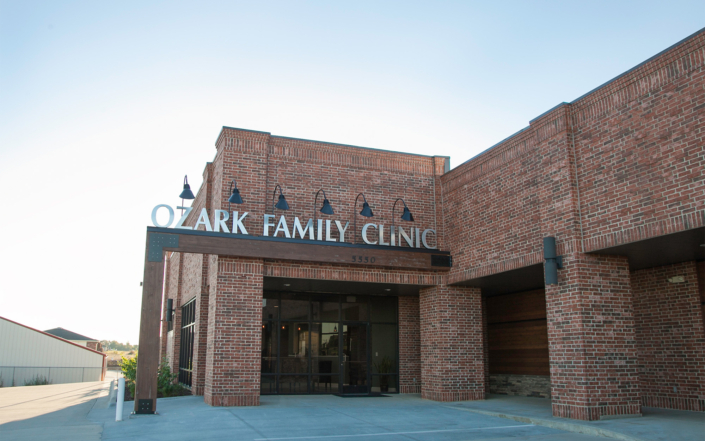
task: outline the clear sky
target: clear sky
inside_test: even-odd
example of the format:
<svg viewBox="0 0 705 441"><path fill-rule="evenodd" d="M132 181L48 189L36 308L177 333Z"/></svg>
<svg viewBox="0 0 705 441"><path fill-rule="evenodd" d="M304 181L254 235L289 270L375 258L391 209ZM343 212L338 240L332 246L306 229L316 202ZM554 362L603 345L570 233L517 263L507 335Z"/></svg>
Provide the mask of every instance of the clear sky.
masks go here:
<svg viewBox="0 0 705 441"><path fill-rule="evenodd" d="M185 173L196 190L205 164L215 156L214 143L222 125L266 131L273 134L430 155L450 155L453 167L528 125L529 121L562 101L569 102L636 65L705 26L705 1L613 1L422 2L382 1L333 2L259 1L192 2L0 1L0 188L3 196L0 223L0 315L42 330L59 326L95 338L137 342L138 336L145 235L152 207L160 203L176 205Z"/></svg>

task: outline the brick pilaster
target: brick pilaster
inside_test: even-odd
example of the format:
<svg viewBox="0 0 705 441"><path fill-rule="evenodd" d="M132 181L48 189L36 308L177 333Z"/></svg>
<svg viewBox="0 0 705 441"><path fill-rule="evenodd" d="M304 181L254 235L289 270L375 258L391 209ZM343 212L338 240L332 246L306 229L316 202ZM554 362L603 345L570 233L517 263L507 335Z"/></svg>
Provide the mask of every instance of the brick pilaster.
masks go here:
<svg viewBox="0 0 705 441"><path fill-rule="evenodd" d="M641 409L634 315L628 261L626 257L590 255L575 253L564 256L564 269L559 270L559 284L546 286L548 333L550 350L552 407L554 416L592 421L608 416L627 415L641 415Z"/></svg>
<svg viewBox="0 0 705 441"><path fill-rule="evenodd" d="M480 400L485 398L485 372L481 304L481 292L479 288L448 286L443 285L422 289L420 293L421 354L422 374L422 398L438 401Z"/></svg>
<svg viewBox="0 0 705 441"><path fill-rule="evenodd" d="M421 369L420 326L419 297L403 296L399 299L399 384L401 393L421 393Z"/></svg>
<svg viewBox="0 0 705 441"><path fill-rule="evenodd" d="M207 404L215 406L250 406L259 405L261 351L261 323L263 276L263 263L261 259L236 258L219 256L211 261L210 271L217 270L217 275L209 278L211 282L210 287L208 321L208 341L204 395L204 399Z"/></svg>

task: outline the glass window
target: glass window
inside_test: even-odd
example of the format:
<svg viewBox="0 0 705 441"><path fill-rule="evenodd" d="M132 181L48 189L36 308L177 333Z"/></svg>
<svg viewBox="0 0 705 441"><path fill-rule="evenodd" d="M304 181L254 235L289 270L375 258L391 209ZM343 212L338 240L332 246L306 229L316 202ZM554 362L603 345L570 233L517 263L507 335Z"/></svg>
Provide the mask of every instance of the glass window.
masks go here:
<svg viewBox="0 0 705 441"><path fill-rule="evenodd" d="M261 380L260 393L263 394L272 394L276 393L276 376L265 376L261 376Z"/></svg>
<svg viewBox="0 0 705 441"><path fill-rule="evenodd" d="M337 357L339 352L339 342L338 323L313 323L311 327L311 336L312 354L314 357L329 356L333 356Z"/></svg>
<svg viewBox="0 0 705 441"><path fill-rule="evenodd" d="M374 375L372 378L372 392L387 393L385 392L394 393L398 392L397 383L397 375Z"/></svg>
<svg viewBox="0 0 705 441"><path fill-rule="evenodd" d="M308 295L291 293L286 293L281 296L280 318L283 320L309 321L309 299Z"/></svg>
<svg viewBox="0 0 705 441"><path fill-rule="evenodd" d="M378 374L397 374L397 326L393 325L371 324L372 350L372 363L373 373Z"/></svg>
<svg viewBox="0 0 705 441"><path fill-rule="evenodd" d="M308 376L281 375L279 378L279 393L284 394L295 394L308 393Z"/></svg>
<svg viewBox="0 0 705 441"><path fill-rule="evenodd" d="M262 304L262 316L263 320L276 320L279 318L278 313L279 309L279 305L278 294L265 292Z"/></svg>
<svg viewBox="0 0 705 441"><path fill-rule="evenodd" d="M375 322L397 323L397 298L390 296L371 296L371 321Z"/></svg>
<svg viewBox="0 0 705 441"><path fill-rule="evenodd" d="M276 373L277 349L277 335L276 322L264 322L262 326L262 338L261 349L262 353L261 370L262 373Z"/></svg>
<svg viewBox="0 0 705 441"><path fill-rule="evenodd" d="M337 372L332 375L315 375L311 377L312 393L337 393L339 389L338 388L339 376Z"/></svg>
<svg viewBox="0 0 705 441"><path fill-rule="evenodd" d="M363 296L357 295L355 296L347 295L343 297L342 309L343 315L343 320L350 321L368 321L368 296Z"/></svg>
<svg viewBox="0 0 705 441"><path fill-rule="evenodd" d="M313 320L320 321L339 321L339 296L335 295L317 295L313 296L312 303Z"/></svg>
<svg viewBox="0 0 705 441"><path fill-rule="evenodd" d="M308 373L309 343L309 324L306 322L281 322L280 337L280 373Z"/></svg>

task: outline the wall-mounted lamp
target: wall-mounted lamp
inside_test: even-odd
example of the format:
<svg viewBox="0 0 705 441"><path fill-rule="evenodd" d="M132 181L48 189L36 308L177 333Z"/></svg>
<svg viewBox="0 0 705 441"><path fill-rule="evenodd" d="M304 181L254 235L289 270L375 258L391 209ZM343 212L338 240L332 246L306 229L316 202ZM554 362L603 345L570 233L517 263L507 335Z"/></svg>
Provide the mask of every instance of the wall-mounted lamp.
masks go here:
<svg viewBox="0 0 705 441"><path fill-rule="evenodd" d="M318 195L323 191L324 199L323 204L320 210L321 213L328 215L334 214L334 211L327 198L324 189L319 189L315 196L314 205L314 212L313 217L314 227L316 224L316 207Z"/></svg>
<svg viewBox="0 0 705 441"><path fill-rule="evenodd" d="M563 268L562 260L562 256L556 256L556 244L555 237L544 237L543 240L545 267L545 281L546 285L554 285L558 283L557 278L557 270Z"/></svg>
<svg viewBox="0 0 705 441"><path fill-rule="evenodd" d="M274 207L281 210L288 210L289 206L286 200L281 187L278 183L275 187L273 194L273 202L276 195L276 192L278 187L280 193L278 201Z"/></svg>
<svg viewBox="0 0 705 441"><path fill-rule="evenodd" d="M185 175L184 180L183 189L180 195L179 196L182 200L181 206L183 207L184 203L184 199L192 200L196 198L190 188L190 185L188 184L187 175ZM183 213L183 208L182 209L182 215Z"/></svg>
<svg viewBox="0 0 705 441"><path fill-rule="evenodd" d="M403 213L400 218L405 221L413 222L414 220L413 216L407 206L405 202L402 198L397 198L394 203L393 205L392 216L392 227L391 231L393 235L394 233L394 213L395 207L397 202L401 200L404 205L404 208Z"/></svg>
<svg viewBox="0 0 705 441"><path fill-rule="evenodd" d="M185 175L184 179L183 190L181 193L179 197L183 199L187 199L192 200L196 198L190 188L190 185L188 184L187 175Z"/></svg>
<svg viewBox="0 0 705 441"><path fill-rule="evenodd" d="M243 202L236 184L234 178L231 182L230 190L231 194L228 200L229 203L236 204L242 204Z"/></svg>
<svg viewBox="0 0 705 441"><path fill-rule="evenodd" d="M374 216L372 211L369 205L366 200L364 193L359 193L355 199L354 210L353 217L354 215L354 219L353 238L355 244L356 242L356 221L357 215L355 214L357 205L358 198L361 196L363 197L363 208L359 214L365 217L369 218Z"/></svg>
<svg viewBox="0 0 705 441"><path fill-rule="evenodd" d="M173 306L173 299L167 299L167 306L165 314L166 314L166 321L168 322L172 322L173 320L174 313Z"/></svg>

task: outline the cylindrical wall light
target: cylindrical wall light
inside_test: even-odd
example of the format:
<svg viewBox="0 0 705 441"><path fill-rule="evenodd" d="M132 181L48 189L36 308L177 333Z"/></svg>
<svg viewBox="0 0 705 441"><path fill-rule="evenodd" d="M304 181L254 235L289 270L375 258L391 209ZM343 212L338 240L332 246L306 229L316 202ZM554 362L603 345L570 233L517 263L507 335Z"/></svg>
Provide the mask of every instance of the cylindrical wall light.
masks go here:
<svg viewBox="0 0 705 441"><path fill-rule="evenodd" d="M173 299L167 299L166 322L172 322L173 320Z"/></svg>
<svg viewBox="0 0 705 441"><path fill-rule="evenodd" d="M556 256L556 242L555 237L544 237L543 242L545 265L545 285L555 285L558 283L557 276L557 270L563 268L562 261L562 256Z"/></svg>

